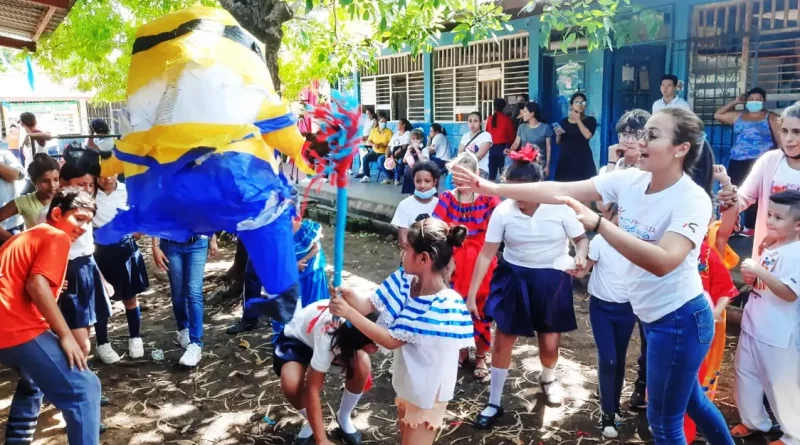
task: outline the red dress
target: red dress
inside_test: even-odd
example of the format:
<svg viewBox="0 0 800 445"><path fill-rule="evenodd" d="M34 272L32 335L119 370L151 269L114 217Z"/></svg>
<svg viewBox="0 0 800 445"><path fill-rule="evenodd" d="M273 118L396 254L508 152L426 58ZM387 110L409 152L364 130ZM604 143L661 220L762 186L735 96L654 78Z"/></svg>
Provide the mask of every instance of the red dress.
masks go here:
<svg viewBox="0 0 800 445"><path fill-rule="evenodd" d="M446 191L440 195L438 204L434 211L434 217L453 225L465 225L468 230L468 235L462 246L454 250L455 271L452 277L451 285L462 297L467 298L475 265L485 241L485 234L492 212L501 201L498 197L477 196L473 203L465 204L459 203L454 192ZM481 320L474 320L476 342L481 341L487 345L491 345L491 326L483 317L484 307L489 294L490 283L497 261L493 258L476 296L477 307L482 316Z"/></svg>

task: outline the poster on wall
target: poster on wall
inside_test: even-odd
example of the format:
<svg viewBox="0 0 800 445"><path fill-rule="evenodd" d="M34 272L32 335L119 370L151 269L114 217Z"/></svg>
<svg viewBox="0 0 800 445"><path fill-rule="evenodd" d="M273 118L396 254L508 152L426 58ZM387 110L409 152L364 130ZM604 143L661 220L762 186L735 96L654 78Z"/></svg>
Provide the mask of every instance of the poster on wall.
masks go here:
<svg viewBox="0 0 800 445"><path fill-rule="evenodd" d="M557 84L557 88L558 96L564 97L568 97L578 91L582 91L584 86L585 74L585 67L583 62L569 62L556 68Z"/></svg>
<svg viewBox="0 0 800 445"><path fill-rule="evenodd" d="M19 120L19 116L24 112L31 112L36 116L37 122L37 127L54 135L71 134L81 134L81 128L80 109L78 101L56 101L52 102L3 102L5 122L6 129L12 124L16 124Z"/></svg>

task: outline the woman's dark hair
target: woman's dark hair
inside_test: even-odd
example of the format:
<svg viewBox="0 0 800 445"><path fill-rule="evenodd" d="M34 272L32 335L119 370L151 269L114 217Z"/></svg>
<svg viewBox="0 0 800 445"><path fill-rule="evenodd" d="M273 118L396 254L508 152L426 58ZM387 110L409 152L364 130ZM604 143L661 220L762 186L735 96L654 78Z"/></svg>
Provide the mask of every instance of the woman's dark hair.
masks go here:
<svg viewBox="0 0 800 445"><path fill-rule="evenodd" d="M501 98L496 98L493 105L494 107L494 112L492 118L492 126L495 127L497 126L497 115L503 112L507 104L505 100Z"/></svg>
<svg viewBox="0 0 800 445"><path fill-rule="evenodd" d="M504 177L505 181L520 183L531 183L541 181L543 177L543 171L540 165L535 161L515 160L506 170Z"/></svg>
<svg viewBox="0 0 800 445"><path fill-rule="evenodd" d="M478 111L474 111L470 113L469 113L468 117L471 116L475 115L476 116L482 121L482 116L480 112Z"/></svg>
<svg viewBox="0 0 800 445"><path fill-rule="evenodd" d="M383 111L379 112L378 112L377 116L377 120L384 119L388 121L388 117L386 113Z"/></svg>
<svg viewBox="0 0 800 445"><path fill-rule="evenodd" d="M445 129L438 123L433 123L431 126L432 129L438 133L440 133L446 136L447 134Z"/></svg>
<svg viewBox="0 0 800 445"><path fill-rule="evenodd" d="M95 214L97 209L95 201L88 193L81 189L76 187L65 187L58 190L52 200L46 217L50 218L54 208L59 208L63 214L69 211L79 209L87 210Z"/></svg>
<svg viewBox="0 0 800 445"><path fill-rule="evenodd" d="M541 109L539 105L535 102L531 101L527 102L524 106L527 111L533 115L533 116L536 120L541 122Z"/></svg>
<svg viewBox="0 0 800 445"><path fill-rule="evenodd" d="M28 173L33 182L37 182L41 176L50 171L60 171L60 167L58 161L57 161L46 153L38 153L34 155L33 160L28 167Z"/></svg>
<svg viewBox="0 0 800 445"><path fill-rule="evenodd" d="M641 109L633 109L625 112L618 121L615 128L616 133L626 133L633 132L644 129L646 122L651 116L651 114L645 110Z"/></svg>
<svg viewBox="0 0 800 445"><path fill-rule="evenodd" d="M418 253L427 253L430 257L433 264L434 271L440 271L447 267L451 260L453 255L453 248L461 246L467 235L467 228L462 225L458 225L450 226L446 223L440 220L432 218L426 218L411 225L407 236L408 244Z"/></svg>
<svg viewBox="0 0 800 445"><path fill-rule="evenodd" d="M426 171L432 175L434 182L437 186L441 175L441 171L438 167L438 165L431 161L420 161L415 164L412 170L411 179L415 178L416 174L421 171Z"/></svg>
<svg viewBox="0 0 800 445"><path fill-rule="evenodd" d="M689 142L690 146L683 160L683 169L686 173L691 175L696 164L700 156L705 140L704 125L694 112L679 108L664 108L658 112L663 113L668 115L672 118L674 125L673 143L676 145Z"/></svg>
<svg viewBox="0 0 800 445"><path fill-rule="evenodd" d="M529 95L525 93L521 94L517 94L516 97L520 97L521 96L524 98L522 102L523 105L529 101ZM518 103L519 105L519 102Z"/></svg>
<svg viewBox="0 0 800 445"><path fill-rule="evenodd" d="M102 135L106 135L110 134L110 130L107 123L101 119L96 119L91 122L91 128L94 134Z"/></svg>
<svg viewBox="0 0 800 445"><path fill-rule="evenodd" d="M370 115L371 117L375 117L375 111L370 107L364 107L364 113Z"/></svg>
<svg viewBox="0 0 800 445"><path fill-rule="evenodd" d="M745 98L749 98L749 96L753 94L757 94L761 95L765 102L767 99L767 94L765 90L759 87L755 87L753 88L752 88L746 93Z"/></svg>
<svg viewBox="0 0 800 445"><path fill-rule="evenodd" d="M584 100L582 101L588 102L587 96L582 92L576 92L572 94L572 95L569 102L571 106L579 96L580 97Z"/></svg>
<svg viewBox="0 0 800 445"><path fill-rule="evenodd" d="M402 119L398 119L398 122L403 124L405 130L407 131L411 131L414 129L413 128L411 124L407 119L403 118Z"/></svg>
<svg viewBox="0 0 800 445"><path fill-rule="evenodd" d="M333 333L331 339L331 351L337 355L344 369L345 375L347 380L352 379L354 375L356 364L357 352L367 346L375 343L351 324L344 321ZM371 322L376 322L378 318L378 313L376 312L366 316Z"/></svg>

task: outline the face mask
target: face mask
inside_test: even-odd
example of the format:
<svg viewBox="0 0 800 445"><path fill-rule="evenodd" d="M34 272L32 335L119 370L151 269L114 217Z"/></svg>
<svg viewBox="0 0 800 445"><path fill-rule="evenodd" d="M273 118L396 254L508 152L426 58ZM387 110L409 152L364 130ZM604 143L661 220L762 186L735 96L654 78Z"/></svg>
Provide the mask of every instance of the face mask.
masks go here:
<svg viewBox="0 0 800 445"><path fill-rule="evenodd" d="M745 106L747 110L748 111L753 113L762 111L763 107L763 102L759 101L747 101Z"/></svg>
<svg viewBox="0 0 800 445"><path fill-rule="evenodd" d="M379 124L379 128L380 130L384 130L386 127L386 123L382 122L380 123Z"/></svg>
<svg viewBox="0 0 800 445"><path fill-rule="evenodd" d="M422 192L424 191L416 190L414 192L415 196L420 199L425 200L431 199L436 193L437 192L436 188L432 188L432 189Z"/></svg>
<svg viewBox="0 0 800 445"><path fill-rule="evenodd" d="M115 138L103 138L101 139L95 139L95 143L101 152L110 152L114 149L115 143Z"/></svg>

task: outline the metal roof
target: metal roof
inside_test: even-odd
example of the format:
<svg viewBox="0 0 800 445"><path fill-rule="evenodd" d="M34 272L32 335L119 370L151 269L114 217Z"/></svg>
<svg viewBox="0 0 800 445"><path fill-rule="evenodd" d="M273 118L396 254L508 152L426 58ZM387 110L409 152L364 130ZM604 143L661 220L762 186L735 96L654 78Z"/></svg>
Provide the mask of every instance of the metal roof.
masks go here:
<svg viewBox="0 0 800 445"><path fill-rule="evenodd" d="M52 32L64 19L69 10L76 0L0 0L0 46L22 49L23 48L35 51L37 41L43 34Z"/></svg>

